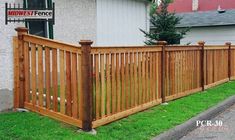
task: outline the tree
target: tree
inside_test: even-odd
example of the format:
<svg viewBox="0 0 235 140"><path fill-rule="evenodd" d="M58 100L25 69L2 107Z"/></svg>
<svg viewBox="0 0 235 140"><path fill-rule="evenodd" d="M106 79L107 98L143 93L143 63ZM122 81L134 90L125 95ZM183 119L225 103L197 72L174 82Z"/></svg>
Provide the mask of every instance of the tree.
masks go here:
<svg viewBox="0 0 235 140"><path fill-rule="evenodd" d="M184 29L179 31L176 27L180 22L182 18L176 16L175 13L169 13L168 11L168 7L172 0L162 0L160 5L159 6L155 3L152 3L150 11L150 23L152 24L153 28L148 32L141 29L141 30L145 35L146 38L147 36L147 41L145 41L145 44L150 45L156 44L157 41L167 41L169 45L170 44L179 44L180 41L189 30L189 28Z"/></svg>

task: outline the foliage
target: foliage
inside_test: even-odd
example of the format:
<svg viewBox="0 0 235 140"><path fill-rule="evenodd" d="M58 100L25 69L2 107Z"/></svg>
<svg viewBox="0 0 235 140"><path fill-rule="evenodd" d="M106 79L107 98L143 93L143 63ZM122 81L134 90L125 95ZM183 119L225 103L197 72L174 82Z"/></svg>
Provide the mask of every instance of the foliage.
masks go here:
<svg viewBox="0 0 235 140"><path fill-rule="evenodd" d="M185 34L189 31L189 28L184 29L179 31L176 27L180 22L182 18L176 16L175 13L172 13L168 12L168 7L172 0L162 0L162 1L159 7L156 3L152 3L150 9L150 22L153 27L152 28L150 32L145 31L141 29L142 32L144 33L148 40L145 42L147 45L151 45L156 44L157 41L167 41L169 45L170 44L179 44L180 39L182 39Z"/></svg>

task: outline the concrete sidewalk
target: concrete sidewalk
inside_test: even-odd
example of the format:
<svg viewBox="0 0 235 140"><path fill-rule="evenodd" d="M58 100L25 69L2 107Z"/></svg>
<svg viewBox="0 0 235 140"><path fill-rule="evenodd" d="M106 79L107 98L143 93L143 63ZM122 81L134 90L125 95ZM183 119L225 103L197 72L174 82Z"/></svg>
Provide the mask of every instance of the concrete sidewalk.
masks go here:
<svg viewBox="0 0 235 140"><path fill-rule="evenodd" d="M235 140L235 105L233 105L224 112L219 115L210 121L214 124L219 121L220 121L224 122L222 126L208 126L200 127L191 132L187 135L182 138L181 140Z"/></svg>

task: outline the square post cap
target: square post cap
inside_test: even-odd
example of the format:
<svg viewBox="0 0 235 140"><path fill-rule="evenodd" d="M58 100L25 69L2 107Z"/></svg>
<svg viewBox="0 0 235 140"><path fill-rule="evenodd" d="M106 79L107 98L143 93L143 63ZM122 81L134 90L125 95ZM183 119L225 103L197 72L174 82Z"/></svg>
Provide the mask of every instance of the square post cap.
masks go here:
<svg viewBox="0 0 235 140"><path fill-rule="evenodd" d="M19 33L27 33L28 32L28 28L22 27L18 27L14 29Z"/></svg>
<svg viewBox="0 0 235 140"><path fill-rule="evenodd" d="M79 44L83 46L89 46L93 44L93 41L89 40L83 40L79 41Z"/></svg>
<svg viewBox="0 0 235 140"><path fill-rule="evenodd" d="M226 42L225 45L230 46L231 46L231 42Z"/></svg>
<svg viewBox="0 0 235 140"><path fill-rule="evenodd" d="M200 41L197 43L201 46L204 46L205 45L205 41Z"/></svg>
<svg viewBox="0 0 235 140"><path fill-rule="evenodd" d="M157 45L167 45L167 42L165 41L157 41Z"/></svg>

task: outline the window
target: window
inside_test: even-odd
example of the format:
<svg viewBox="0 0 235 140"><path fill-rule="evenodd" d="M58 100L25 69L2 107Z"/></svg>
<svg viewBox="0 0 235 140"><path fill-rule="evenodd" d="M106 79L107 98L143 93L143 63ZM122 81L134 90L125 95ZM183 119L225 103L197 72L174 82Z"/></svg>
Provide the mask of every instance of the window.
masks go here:
<svg viewBox="0 0 235 140"><path fill-rule="evenodd" d="M29 33L35 35L39 36L53 39L53 24L44 20L39 21L35 21L31 20L27 22L26 23L26 27L30 28L29 29ZM52 7L52 0L24 0L24 6L30 9L35 9L35 8L39 9L43 9L47 8Z"/></svg>

